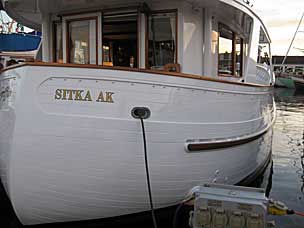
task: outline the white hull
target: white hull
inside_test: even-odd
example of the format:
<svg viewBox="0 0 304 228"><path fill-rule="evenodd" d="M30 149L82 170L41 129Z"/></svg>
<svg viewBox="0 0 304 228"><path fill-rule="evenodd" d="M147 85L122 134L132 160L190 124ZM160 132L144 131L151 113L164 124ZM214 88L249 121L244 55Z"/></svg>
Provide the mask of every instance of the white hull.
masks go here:
<svg viewBox="0 0 304 228"><path fill-rule="evenodd" d="M140 122L131 117L132 107L149 107L152 115L146 122L148 153L153 197L157 209L177 204L187 193L193 187L213 180L215 171L219 170L218 182L237 183L258 169L269 157L271 149L272 133L270 126L274 117L274 104L270 87L255 87L147 73L114 70L61 67L24 66L4 72L0 81L2 96L0 113L1 129L0 134L1 178L18 217L24 225L115 217L149 210ZM185 149L187 140L198 140L227 139L252 135L269 129L256 140L238 146L192 153ZM56 89L77 89L91 92L92 102L61 100L55 100ZM113 91L113 103L95 102L100 91Z"/></svg>

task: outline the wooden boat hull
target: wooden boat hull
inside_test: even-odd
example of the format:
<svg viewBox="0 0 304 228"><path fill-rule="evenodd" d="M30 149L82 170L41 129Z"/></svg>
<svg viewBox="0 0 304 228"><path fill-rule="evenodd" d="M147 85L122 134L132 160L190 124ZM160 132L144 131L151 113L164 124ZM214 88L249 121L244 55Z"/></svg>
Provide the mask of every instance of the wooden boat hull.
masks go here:
<svg viewBox="0 0 304 228"><path fill-rule="evenodd" d="M294 80L295 87L297 91L297 93L301 92L304 93L304 80L303 78L293 77L292 78L293 82Z"/></svg>
<svg viewBox="0 0 304 228"><path fill-rule="evenodd" d="M0 105L0 118L2 130L0 134L0 152L1 178L18 218L25 225L108 218L137 213L149 210L140 121L133 118L130 111L135 107L148 107L151 111L151 117L145 120L150 171L153 197L156 208L163 208L175 205L195 186L212 181L215 177L215 173L219 173L216 178L219 183L236 184L258 169L269 159L272 141L272 124L274 120L275 108L271 87L248 86L236 83L194 78L180 77L158 73L103 69L47 66L34 66L27 65L2 72L0 83L2 97ZM189 144L206 146L193 151L188 149Z"/></svg>
<svg viewBox="0 0 304 228"><path fill-rule="evenodd" d="M282 87L291 89L295 89L295 84L293 80L291 79L293 78L286 77L282 77L278 76L276 77L276 81L275 85L279 87Z"/></svg>

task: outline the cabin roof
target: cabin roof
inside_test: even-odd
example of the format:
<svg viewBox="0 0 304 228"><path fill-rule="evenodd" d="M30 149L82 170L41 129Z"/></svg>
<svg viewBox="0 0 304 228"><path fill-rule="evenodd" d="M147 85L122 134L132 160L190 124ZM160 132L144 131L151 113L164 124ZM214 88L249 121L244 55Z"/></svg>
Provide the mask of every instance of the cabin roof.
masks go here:
<svg viewBox="0 0 304 228"><path fill-rule="evenodd" d="M94 8L108 8L105 6L112 5L118 5L122 4L127 5L146 2L148 3L155 2L159 2L156 0L136 0L138 1L130 0L105 0L101 1L95 0L88 1L84 0L67 1L61 0L46 1L42 0L7 0L4 6L4 0L0 0L0 2L10 16L21 23L36 30L40 30L41 28L42 14L47 13L54 13L60 14L61 9L68 9L72 11L81 9L85 11L84 6L89 9ZM266 28L262 21L259 17L252 9L248 4L246 4L241 0L192 0L191 2L200 6L213 7L220 3L224 3L235 7L247 14L258 19L261 23L270 42L270 38ZM171 0L177 2L188 1L186 0Z"/></svg>
<svg viewBox="0 0 304 228"><path fill-rule="evenodd" d="M285 62L286 65L304 65L304 56L288 56ZM277 65L281 65L283 61L285 56L273 56L272 59L273 64Z"/></svg>

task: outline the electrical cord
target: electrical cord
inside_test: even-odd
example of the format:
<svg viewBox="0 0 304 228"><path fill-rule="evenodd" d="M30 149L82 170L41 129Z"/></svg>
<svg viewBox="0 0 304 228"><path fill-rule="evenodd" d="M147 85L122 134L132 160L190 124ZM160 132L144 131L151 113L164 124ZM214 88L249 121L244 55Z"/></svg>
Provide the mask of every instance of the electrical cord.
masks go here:
<svg viewBox="0 0 304 228"><path fill-rule="evenodd" d="M143 138L144 152L145 164L146 174L147 184L149 196L150 205L152 217L154 228L157 228L157 224L154 207L153 202L151 187L150 178L148 162L147 149L146 136L144 122L142 117L140 117L141 124L142 128L142 134Z"/></svg>
<svg viewBox="0 0 304 228"><path fill-rule="evenodd" d="M173 228L178 228L177 223L178 225L177 221L178 223L178 218L180 210L181 210L184 205L184 203L180 203L176 210L174 214L173 221Z"/></svg>
<svg viewBox="0 0 304 228"><path fill-rule="evenodd" d="M277 201L269 200L269 214L278 216L291 215L296 215L304 217L304 213L303 212L299 212L288 208L285 204L279 201Z"/></svg>
<svg viewBox="0 0 304 228"><path fill-rule="evenodd" d="M178 223L178 217L181 209L186 205L193 206L193 202L192 204L191 201L194 200L194 195L188 198L183 200L178 206L175 211L173 219L173 226L171 227L176 228L178 228L177 221ZM188 204L189 203L191 204Z"/></svg>
<svg viewBox="0 0 304 228"><path fill-rule="evenodd" d="M302 212L294 211L294 214L300 216L304 217L304 213Z"/></svg>

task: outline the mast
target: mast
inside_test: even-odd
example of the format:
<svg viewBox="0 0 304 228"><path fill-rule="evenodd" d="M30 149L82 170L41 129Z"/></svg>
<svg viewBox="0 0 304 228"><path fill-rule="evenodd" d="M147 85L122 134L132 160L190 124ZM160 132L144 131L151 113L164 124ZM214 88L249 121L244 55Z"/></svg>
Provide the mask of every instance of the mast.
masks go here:
<svg viewBox="0 0 304 228"><path fill-rule="evenodd" d="M288 55L293 44L297 34L302 23L304 16L304 11L300 20L295 33L289 47L285 56L283 60L282 65L284 65L286 61Z"/></svg>

